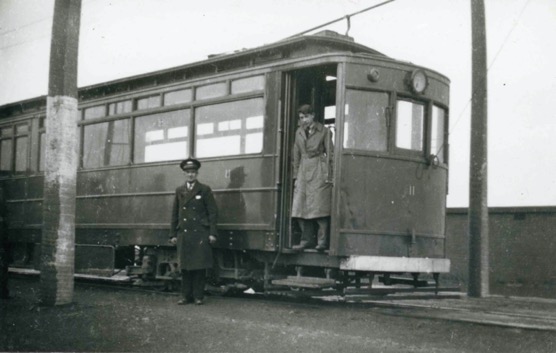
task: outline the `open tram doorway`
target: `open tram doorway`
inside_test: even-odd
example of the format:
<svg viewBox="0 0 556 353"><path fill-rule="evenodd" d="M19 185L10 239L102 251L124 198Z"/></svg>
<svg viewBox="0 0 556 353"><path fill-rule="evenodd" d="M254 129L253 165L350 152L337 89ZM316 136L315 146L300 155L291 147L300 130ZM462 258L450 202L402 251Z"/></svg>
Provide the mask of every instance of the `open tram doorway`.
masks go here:
<svg viewBox="0 0 556 353"><path fill-rule="evenodd" d="M324 125L330 130L331 149L334 150L335 139L337 80L337 64L328 64L287 72L284 82L286 82L284 94L285 99L284 112L286 119L284 139L284 159L285 165L283 177L283 207L285 218L282 224L285 229L283 243L283 248L287 252L300 242L302 231L297 219L292 217L292 206L294 194L294 185L293 156L296 132L300 125L298 114L299 107L305 104L310 104L314 111L314 121ZM317 222L311 222L315 237L319 227ZM327 236L330 240L330 230L331 220L329 216ZM329 180L332 186L333 173L329 173Z"/></svg>

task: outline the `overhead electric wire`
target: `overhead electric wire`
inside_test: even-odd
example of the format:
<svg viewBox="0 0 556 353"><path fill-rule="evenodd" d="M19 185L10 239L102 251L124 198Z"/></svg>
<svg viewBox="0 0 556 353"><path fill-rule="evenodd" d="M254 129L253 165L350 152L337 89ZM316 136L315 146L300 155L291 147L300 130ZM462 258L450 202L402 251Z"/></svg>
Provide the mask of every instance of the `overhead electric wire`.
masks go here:
<svg viewBox="0 0 556 353"><path fill-rule="evenodd" d="M304 31L288 37L284 39L287 39L299 36L320 28L327 26L333 23L338 22L342 20L347 19L349 24L349 19L354 16L378 7L385 5L394 1L396 0L389 0L356 12L352 13L331 21Z"/></svg>
<svg viewBox="0 0 556 353"><path fill-rule="evenodd" d="M52 20L52 17L44 17L42 18L37 20L26 24L19 27L0 32L0 36L2 36L12 32L15 32L27 27L31 26L38 23L43 22L47 20Z"/></svg>

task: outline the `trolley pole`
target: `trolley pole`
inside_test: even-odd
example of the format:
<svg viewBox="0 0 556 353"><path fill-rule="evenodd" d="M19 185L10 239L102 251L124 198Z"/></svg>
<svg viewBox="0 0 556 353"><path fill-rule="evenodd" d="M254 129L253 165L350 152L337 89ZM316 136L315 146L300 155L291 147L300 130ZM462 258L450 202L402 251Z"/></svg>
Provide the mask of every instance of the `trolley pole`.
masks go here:
<svg viewBox="0 0 556 353"><path fill-rule="evenodd" d="M47 101L45 170L43 204L43 225L41 243L41 273L40 278L41 304L51 306L72 303L74 288L75 227L75 209L77 162L77 118L78 114L77 85L77 65L80 22L81 0L55 0L50 59L49 86Z"/></svg>
<svg viewBox="0 0 556 353"><path fill-rule="evenodd" d="M487 81L485 12L483 0L471 0L472 20L472 101L471 134L470 183L469 222L469 275L468 296L473 297L483 297L489 295L489 254L487 180Z"/></svg>

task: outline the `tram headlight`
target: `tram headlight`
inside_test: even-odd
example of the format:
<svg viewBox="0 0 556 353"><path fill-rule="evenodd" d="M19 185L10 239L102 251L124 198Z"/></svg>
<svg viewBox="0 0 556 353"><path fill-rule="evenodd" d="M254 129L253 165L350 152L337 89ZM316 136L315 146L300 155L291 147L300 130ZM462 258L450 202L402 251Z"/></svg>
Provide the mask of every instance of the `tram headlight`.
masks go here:
<svg viewBox="0 0 556 353"><path fill-rule="evenodd" d="M428 84L428 79L425 73L422 69L416 69L411 73L410 82L410 86L412 91L419 94L423 93L426 88L427 88Z"/></svg>
<svg viewBox="0 0 556 353"><path fill-rule="evenodd" d="M378 70L379 69L374 68L373 67L367 75L368 80L372 82L378 82L378 81L380 78L380 74Z"/></svg>

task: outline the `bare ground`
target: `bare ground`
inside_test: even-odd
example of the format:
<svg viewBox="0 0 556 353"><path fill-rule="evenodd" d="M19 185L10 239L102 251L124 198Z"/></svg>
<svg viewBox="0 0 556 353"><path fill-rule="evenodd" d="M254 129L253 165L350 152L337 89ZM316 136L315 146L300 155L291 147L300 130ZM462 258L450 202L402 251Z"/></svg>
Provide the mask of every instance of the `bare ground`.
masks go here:
<svg viewBox="0 0 556 353"><path fill-rule="evenodd" d="M37 307L39 281L26 279L12 279L9 287L16 298L0 303L0 351L149 352L406 352L556 352L556 335L552 332L486 326L469 323L404 316L404 308L395 312L379 307L343 304L326 304L210 296L203 306L176 306L178 296L158 293L142 293L77 285L73 304L57 307Z"/></svg>

